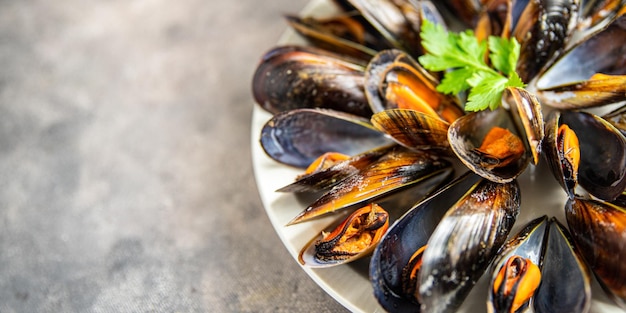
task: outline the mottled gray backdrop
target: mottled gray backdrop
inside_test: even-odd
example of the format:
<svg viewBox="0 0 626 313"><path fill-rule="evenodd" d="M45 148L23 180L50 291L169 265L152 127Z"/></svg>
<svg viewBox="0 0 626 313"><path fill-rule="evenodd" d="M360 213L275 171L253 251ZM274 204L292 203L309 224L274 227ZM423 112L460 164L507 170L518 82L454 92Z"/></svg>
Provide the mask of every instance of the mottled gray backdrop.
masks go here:
<svg viewBox="0 0 626 313"><path fill-rule="evenodd" d="M307 0L240 1L192 0L94 0L88 1L0 0L0 312L319 312L344 310L302 272L278 239L262 207L252 173L249 136L252 105L249 82L259 57L274 44L286 26L280 15L299 11Z"/></svg>

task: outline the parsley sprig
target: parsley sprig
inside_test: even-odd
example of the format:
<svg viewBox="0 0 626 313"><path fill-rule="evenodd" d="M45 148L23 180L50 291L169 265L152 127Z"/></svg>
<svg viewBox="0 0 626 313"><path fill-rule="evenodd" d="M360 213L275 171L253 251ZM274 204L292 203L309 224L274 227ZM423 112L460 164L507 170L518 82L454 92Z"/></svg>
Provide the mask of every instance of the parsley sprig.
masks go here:
<svg viewBox="0 0 626 313"><path fill-rule="evenodd" d="M525 85L515 70L520 51L520 45L515 38L509 39L491 36L485 41L479 42L470 29L460 33L448 32L441 26L425 20L421 29L422 43L427 53L419 57L419 61L424 68L433 71L446 71L441 82L437 87L438 91L447 94L456 94L469 89L465 111L479 111L489 108L494 111L500 104L503 91L508 87L525 87ZM486 54L488 49L491 66L486 63Z"/></svg>

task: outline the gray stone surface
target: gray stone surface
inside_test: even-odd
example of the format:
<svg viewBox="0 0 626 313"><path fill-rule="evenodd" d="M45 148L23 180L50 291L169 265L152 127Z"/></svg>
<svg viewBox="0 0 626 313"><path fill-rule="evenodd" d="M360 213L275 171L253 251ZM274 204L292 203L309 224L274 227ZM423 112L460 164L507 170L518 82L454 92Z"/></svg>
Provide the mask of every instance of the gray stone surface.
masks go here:
<svg viewBox="0 0 626 313"><path fill-rule="evenodd" d="M250 91L250 79L260 56L273 45L286 26L280 14L300 11L307 0L241 1L94 0L90 1L0 0L0 312L332 312L345 310L304 274L279 241L262 207L253 178L250 153L250 122L253 103Z"/></svg>

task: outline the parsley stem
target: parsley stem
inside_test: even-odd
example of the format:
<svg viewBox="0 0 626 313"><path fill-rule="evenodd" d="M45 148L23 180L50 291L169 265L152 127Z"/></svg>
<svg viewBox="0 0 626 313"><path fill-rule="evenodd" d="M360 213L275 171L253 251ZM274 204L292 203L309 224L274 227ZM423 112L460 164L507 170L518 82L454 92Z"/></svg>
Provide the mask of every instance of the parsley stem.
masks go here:
<svg viewBox="0 0 626 313"><path fill-rule="evenodd" d="M480 62L476 62L473 60L469 58L462 58L455 56L453 56L453 58L461 63L463 63L472 68L476 69L480 71L487 72L495 76L502 76L506 77L492 68Z"/></svg>

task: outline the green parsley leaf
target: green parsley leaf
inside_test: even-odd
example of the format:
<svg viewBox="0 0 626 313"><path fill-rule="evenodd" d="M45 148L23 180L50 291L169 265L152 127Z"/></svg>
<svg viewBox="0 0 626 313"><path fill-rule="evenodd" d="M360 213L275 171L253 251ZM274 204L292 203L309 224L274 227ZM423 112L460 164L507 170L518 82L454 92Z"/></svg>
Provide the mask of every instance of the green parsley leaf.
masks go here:
<svg viewBox="0 0 626 313"><path fill-rule="evenodd" d="M524 84L521 78L516 72L512 72L511 77L510 75L509 80L506 87L516 87L523 88L527 85L525 84Z"/></svg>
<svg viewBox="0 0 626 313"><path fill-rule="evenodd" d="M418 58L420 63L423 67L432 71L443 71L449 69L463 66L463 64L454 59L447 56L423 55Z"/></svg>
<svg viewBox="0 0 626 313"><path fill-rule="evenodd" d="M500 104L502 93L508 80L501 76L488 76L478 82L470 91L465 109L467 111L480 111L489 108L493 110Z"/></svg>
<svg viewBox="0 0 626 313"><path fill-rule="evenodd" d="M499 37L491 36L488 38L490 54L490 61L496 69L505 74L511 76L515 71L517 60L519 58L520 50L520 45L514 37L509 40Z"/></svg>
<svg viewBox="0 0 626 313"><path fill-rule="evenodd" d="M466 55L472 59L472 61L481 64L485 64L483 58L485 54L487 47L485 42L478 42L474 34L471 30L467 30L467 31L460 33L457 42L458 48L465 52Z"/></svg>
<svg viewBox="0 0 626 313"><path fill-rule="evenodd" d="M457 94L461 92L470 88L468 80L475 72L474 70L467 68L461 68L450 72L442 79L440 83L436 88L436 90L442 93L447 94Z"/></svg>
<svg viewBox="0 0 626 313"><path fill-rule="evenodd" d="M490 36L487 41L479 42L472 31L468 30L457 34L446 31L443 26L434 24L425 19L421 31L422 43L427 53L418 58L421 65L429 71L444 71L444 77L437 87L438 91L447 94L456 94L469 90L467 102L465 107L465 111L477 111L489 108L493 110L500 106L502 94L505 88L511 86L526 87L515 70L520 51L520 45L513 37L511 40ZM488 56L492 66L485 63Z"/></svg>
<svg viewBox="0 0 626 313"><path fill-rule="evenodd" d="M422 44L432 55L439 56L443 55L447 51L449 51L455 47L453 47L455 42L454 37L455 35L446 31L441 24L435 24L425 19L421 29L421 34Z"/></svg>
<svg viewBox="0 0 626 313"><path fill-rule="evenodd" d="M514 71L512 76L508 78L498 75L493 75L489 73L475 73L468 81L468 82L472 88L469 93L467 102L465 108L466 111L479 111L487 109L495 110L500 105L503 91L508 87L518 87L523 88L525 85L517 73Z"/></svg>
<svg viewBox="0 0 626 313"><path fill-rule="evenodd" d="M471 87L475 87L480 84L481 84L481 82L487 79L492 80L494 80L498 78L504 78L496 73L494 73L481 71L477 71L469 78L468 78L467 82Z"/></svg>

